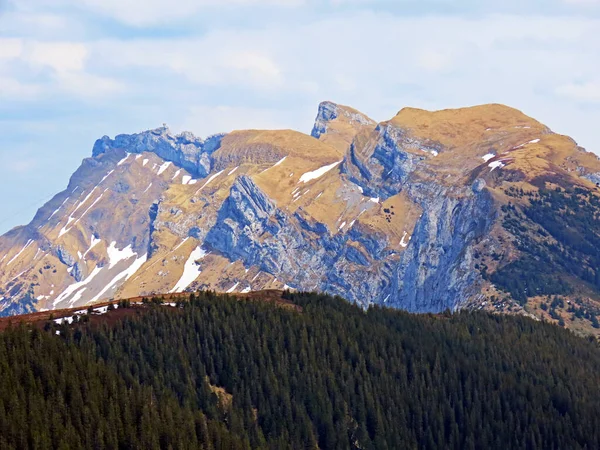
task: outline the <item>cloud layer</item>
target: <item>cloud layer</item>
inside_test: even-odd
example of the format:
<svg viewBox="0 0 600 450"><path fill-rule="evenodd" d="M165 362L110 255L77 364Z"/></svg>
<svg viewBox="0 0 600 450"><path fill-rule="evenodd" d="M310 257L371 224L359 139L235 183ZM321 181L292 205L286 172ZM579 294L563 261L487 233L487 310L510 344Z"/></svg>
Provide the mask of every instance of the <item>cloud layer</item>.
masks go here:
<svg viewBox="0 0 600 450"><path fill-rule="evenodd" d="M5 192L16 183L27 183L20 191L21 199L6 194L3 203L17 207L26 200L59 190L82 157L87 156L96 136L143 130L166 122L177 130L188 129L202 135L239 128L293 128L309 132L318 102L327 99L351 105L379 120L385 120L405 105L433 109L497 102L517 107L562 133L568 134L590 150L600 152L600 138L595 130L600 117L600 4L591 0L509 0L502 2L463 0L382 1L354 0L319 2L311 0L183 0L169 4L158 0L124 2L115 0L49 0L42 5L35 0L19 0L0 10L0 157L13 163L3 165L0 189ZM8 220L10 225L29 220L31 209Z"/></svg>

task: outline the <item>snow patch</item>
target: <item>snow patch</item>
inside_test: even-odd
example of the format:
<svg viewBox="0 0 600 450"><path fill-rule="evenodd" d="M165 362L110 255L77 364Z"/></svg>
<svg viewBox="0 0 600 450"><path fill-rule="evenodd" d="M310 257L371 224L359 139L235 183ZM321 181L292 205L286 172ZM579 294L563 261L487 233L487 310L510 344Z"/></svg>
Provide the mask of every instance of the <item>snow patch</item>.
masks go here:
<svg viewBox="0 0 600 450"><path fill-rule="evenodd" d="M229 176L236 172L239 167L240 166L236 166L235 168L230 171L227 175Z"/></svg>
<svg viewBox="0 0 600 450"><path fill-rule="evenodd" d="M69 199L71 197L67 197L59 207L51 214L47 220L50 220L64 205Z"/></svg>
<svg viewBox="0 0 600 450"><path fill-rule="evenodd" d="M188 183L192 178L192 177L188 175L184 175L182 178L182 184L184 185L188 184Z"/></svg>
<svg viewBox="0 0 600 450"><path fill-rule="evenodd" d="M236 282L230 289L226 291L226 293L230 293L234 292L237 287L239 284L239 282Z"/></svg>
<svg viewBox="0 0 600 450"><path fill-rule="evenodd" d="M190 237L186 237L186 238L182 240L183 241L179 243L173 250L173 252L180 248L189 238Z"/></svg>
<svg viewBox="0 0 600 450"><path fill-rule="evenodd" d="M408 246L408 242L405 242L405 239L408 233L405 231L404 231L400 244L401 247L406 248Z"/></svg>
<svg viewBox="0 0 600 450"><path fill-rule="evenodd" d="M490 160L494 158L496 155L492 153L489 153L485 155L481 158L487 163Z"/></svg>
<svg viewBox="0 0 600 450"><path fill-rule="evenodd" d="M491 163L487 166L491 168L490 172L497 168L501 168L505 166L505 165L503 162L499 161L495 161Z"/></svg>
<svg viewBox="0 0 600 450"><path fill-rule="evenodd" d="M33 240L29 239L24 247L8 262L6 266L8 267L11 263L23 253L33 242Z"/></svg>
<svg viewBox="0 0 600 450"><path fill-rule="evenodd" d="M304 174L300 177L299 182L306 183L312 180L319 178L331 170L341 163L343 161L339 161L334 163L320 168L314 171L308 172Z"/></svg>
<svg viewBox="0 0 600 450"><path fill-rule="evenodd" d="M128 153L127 153L126 157L120 160L117 164L117 166L119 166L123 164L129 157L132 154Z"/></svg>
<svg viewBox="0 0 600 450"><path fill-rule="evenodd" d="M102 297L109 289L113 288L115 284L122 280L126 281L137 272L146 261L147 259L147 254L145 254L139 258L135 259L131 265L113 278L104 288L104 289L89 302L92 303L102 298ZM133 255L137 255L135 252Z"/></svg>
<svg viewBox="0 0 600 450"><path fill-rule="evenodd" d="M378 197L373 197L375 198L370 198L370 202L372 202L378 204L380 202L380 198Z"/></svg>
<svg viewBox="0 0 600 450"><path fill-rule="evenodd" d="M535 144L539 143L541 139L536 139L532 140L523 144L513 147L513 150L519 149L531 144Z"/></svg>
<svg viewBox="0 0 600 450"><path fill-rule="evenodd" d="M142 164L142 166L145 166L149 161L149 159L143 159Z"/></svg>
<svg viewBox="0 0 600 450"><path fill-rule="evenodd" d="M95 267L93 271L89 274L87 278L79 282L74 283L70 285L60 294L56 298L53 303L54 307L55 307L60 303L68 298L72 295L78 290L86 286L99 274L102 269L101 267Z"/></svg>
<svg viewBox="0 0 600 450"><path fill-rule="evenodd" d="M109 258L109 270L121 261L129 259L134 256L137 256L137 253L133 252L130 244L122 250L116 249L116 241L112 241L107 249L107 253Z"/></svg>
<svg viewBox="0 0 600 450"><path fill-rule="evenodd" d="M83 258L85 258L89 251L91 251L94 246L101 242L101 239L96 239L94 235L92 233L91 239L91 243L89 247L83 255Z"/></svg>
<svg viewBox="0 0 600 450"><path fill-rule="evenodd" d="M99 184L101 184L114 172L114 168L113 170L109 171L102 179Z"/></svg>
<svg viewBox="0 0 600 450"><path fill-rule="evenodd" d="M169 162L165 162L160 166L158 170L157 175L161 175L164 171L168 169L168 167L173 163Z"/></svg>
<svg viewBox="0 0 600 450"><path fill-rule="evenodd" d="M201 273L201 269L196 261L204 258L208 253L202 248L199 246L193 250L189 257L184 266L184 270L182 275L176 284L170 292L172 293L177 292L181 292L185 290Z"/></svg>
<svg viewBox="0 0 600 450"><path fill-rule="evenodd" d="M222 170L218 172L210 177L204 184L200 189L200 190L207 186L207 185L217 177L224 171Z"/></svg>

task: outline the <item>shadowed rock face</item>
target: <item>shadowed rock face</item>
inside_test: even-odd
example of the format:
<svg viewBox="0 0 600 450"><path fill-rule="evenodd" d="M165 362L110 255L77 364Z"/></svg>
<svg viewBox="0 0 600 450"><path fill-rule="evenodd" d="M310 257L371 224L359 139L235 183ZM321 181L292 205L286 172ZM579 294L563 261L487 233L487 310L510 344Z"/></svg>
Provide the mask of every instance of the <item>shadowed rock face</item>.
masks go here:
<svg viewBox="0 0 600 450"><path fill-rule="evenodd" d="M188 132L173 136L167 128L97 140L92 154L72 176L67 189L42 207L29 225L12 230L0 239L0 314L83 305L91 301L187 289L206 288L230 292L290 287L339 294L366 307L374 303L421 312L436 312L481 304L493 287L482 277L477 254L493 253L508 260L518 255L511 236L501 229L501 206L507 203L503 188L518 182L519 188L534 189L527 181L559 176L592 190L598 178L600 163L571 140L551 133L547 128L515 110L497 105L437 112L404 109L392 120L378 124L354 109L325 101L320 106L311 136L291 131L243 131L201 139ZM486 267L493 272L493 264L486 260Z"/></svg>

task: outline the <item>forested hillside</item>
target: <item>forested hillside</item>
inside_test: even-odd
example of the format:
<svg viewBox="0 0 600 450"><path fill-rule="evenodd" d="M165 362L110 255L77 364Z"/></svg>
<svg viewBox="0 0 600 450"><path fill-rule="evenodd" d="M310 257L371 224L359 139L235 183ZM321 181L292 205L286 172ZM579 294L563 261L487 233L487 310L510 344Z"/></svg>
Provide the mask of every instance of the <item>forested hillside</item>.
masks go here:
<svg viewBox="0 0 600 450"><path fill-rule="evenodd" d="M13 326L0 334L0 449L154 448L257 449L312 449L493 448L600 449L600 349L595 341L582 339L556 326L519 317L463 312L452 315L416 315L375 307L365 311L338 298L314 294L285 294L299 309L206 293L195 294L175 307L160 305L160 298L138 306L122 302L121 307L131 307L130 316L117 320L96 321L84 316L71 326L48 322L42 327Z"/></svg>

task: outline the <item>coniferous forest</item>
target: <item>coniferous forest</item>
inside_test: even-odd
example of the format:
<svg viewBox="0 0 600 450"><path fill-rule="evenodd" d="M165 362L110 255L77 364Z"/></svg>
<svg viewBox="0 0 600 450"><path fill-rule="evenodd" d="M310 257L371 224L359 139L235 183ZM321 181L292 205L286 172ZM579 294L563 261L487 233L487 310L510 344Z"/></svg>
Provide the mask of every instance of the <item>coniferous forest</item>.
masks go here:
<svg viewBox="0 0 600 450"><path fill-rule="evenodd" d="M132 307L132 314L117 321L94 322L81 318L79 323L39 327L13 326L0 334L0 448L5 449L501 449L600 449L600 350L597 342L583 339L553 325L516 317L475 312L435 315L415 315L377 307L364 311L338 298L315 294L285 294L299 309L280 307L270 303L245 301L207 292L192 294L190 300L169 308L156 302Z"/></svg>

